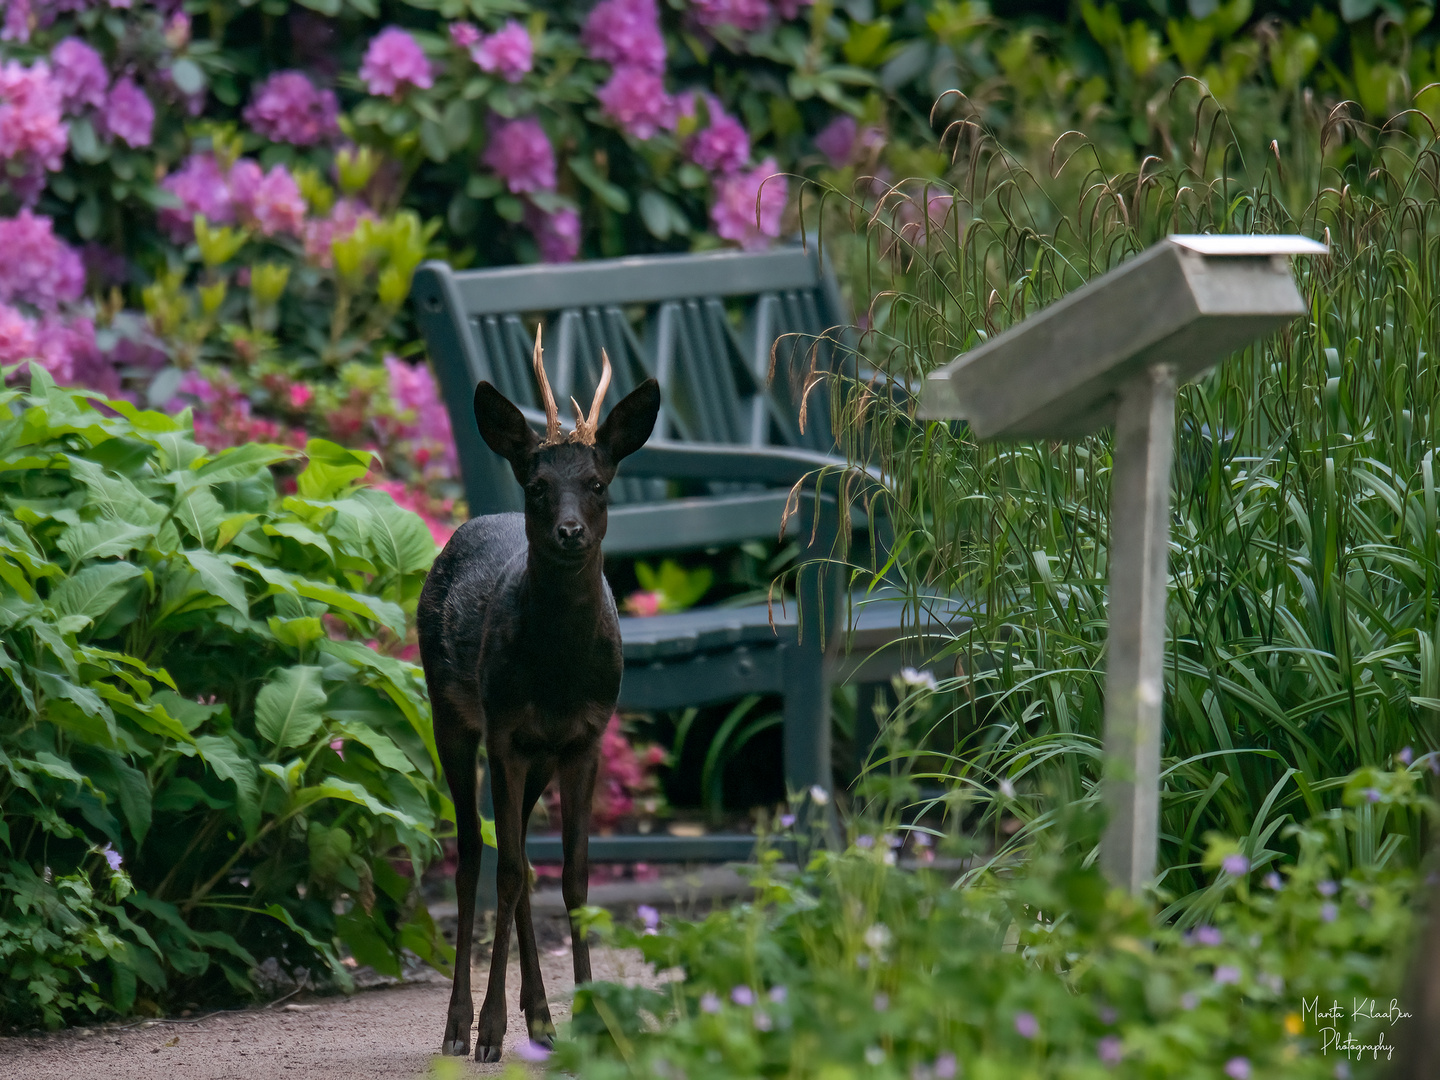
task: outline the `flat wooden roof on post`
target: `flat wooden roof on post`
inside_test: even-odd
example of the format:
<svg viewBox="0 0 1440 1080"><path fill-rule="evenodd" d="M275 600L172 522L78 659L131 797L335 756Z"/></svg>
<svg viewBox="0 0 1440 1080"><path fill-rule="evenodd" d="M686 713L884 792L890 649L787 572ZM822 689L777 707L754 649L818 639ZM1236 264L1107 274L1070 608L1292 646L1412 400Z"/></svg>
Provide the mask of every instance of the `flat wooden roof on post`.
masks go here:
<svg viewBox="0 0 1440 1080"><path fill-rule="evenodd" d="M1290 271L1291 256L1328 253L1326 246L1299 235L1173 235L933 373L925 380L919 412L923 419L963 419L981 440L1075 439L1114 424L1103 790L1108 818L1099 861L1109 880L1136 893L1154 880L1158 851L1160 760L1170 491L1176 388L1257 338L1270 334L1308 310Z"/></svg>

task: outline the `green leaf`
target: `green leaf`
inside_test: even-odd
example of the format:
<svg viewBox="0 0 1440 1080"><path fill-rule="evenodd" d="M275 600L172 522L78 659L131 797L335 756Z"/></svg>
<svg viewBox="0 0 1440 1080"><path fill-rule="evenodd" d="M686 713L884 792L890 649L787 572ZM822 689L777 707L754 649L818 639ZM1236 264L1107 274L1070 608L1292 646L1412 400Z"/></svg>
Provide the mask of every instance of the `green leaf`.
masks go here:
<svg viewBox="0 0 1440 1080"><path fill-rule="evenodd" d="M68 527L56 541L56 545L70 557L72 566L77 567L82 563L94 560L122 557L149 540L154 533L148 529L112 519L98 522L84 522Z"/></svg>
<svg viewBox="0 0 1440 1080"><path fill-rule="evenodd" d="M568 160L570 171L597 195L606 206L620 214L627 214L630 210L630 200L625 191L602 176L592 161L578 155Z"/></svg>
<svg viewBox="0 0 1440 1080"><path fill-rule="evenodd" d="M255 765L231 737L209 735L197 737L196 742L201 757L218 778L235 782L237 790L240 817L248 835L253 836L260 820L259 787L258 775Z"/></svg>
<svg viewBox="0 0 1440 1080"><path fill-rule="evenodd" d="M174 517L194 538L207 547L211 545L226 515L225 510L207 486L197 486L181 495L176 503Z"/></svg>
<svg viewBox="0 0 1440 1080"><path fill-rule="evenodd" d="M194 96L206 89L207 81L204 72L194 61L187 58L181 58L170 67L170 75L177 89L186 96Z"/></svg>
<svg viewBox="0 0 1440 1080"><path fill-rule="evenodd" d="M321 684L321 669L313 666L295 666L282 671L257 694L255 709L256 731L278 750L305 744L316 732L322 724L321 710L327 698Z"/></svg>
<svg viewBox="0 0 1440 1080"><path fill-rule="evenodd" d="M462 98L454 98L445 108L442 115L442 126L445 140L450 150L454 151L462 149L470 139L472 132L472 106Z"/></svg>
<svg viewBox="0 0 1440 1080"><path fill-rule="evenodd" d="M374 456L366 451L350 450L324 439L310 439L306 445L307 465L297 479L298 492L302 497L312 499L331 499L367 474Z"/></svg>
<svg viewBox="0 0 1440 1080"><path fill-rule="evenodd" d="M429 831L423 824L402 811L384 804L359 784L334 777L328 777L318 784L303 788L295 794L294 803L295 807L303 807L325 799L337 799L361 805L377 816L387 817L429 836Z"/></svg>
<svg viewBox="0 0 1440 1080"><path fill-rule="evenodd" d="M243 615L249 615L249 605L242 578L228 562L208 551L198 550L187 550L182 553L189 564L199 576L207 592L220 598Z"/></svg>
<svg viewBox="0 0 1440 1080"><path fill-rule="evenodd" d="M102 563L89 565L57 585L46 604L58 616L75 615L97 620L114 607L125 594L134 579L145 574L141 568L127 563Z"/></svg>
<svg viewBox="0 0 1440 1080"><path fill-rule="evenodd" d="M386 768L410 775L415 771L410 761L398 747L385 735L363 724L351 722L337 725L338 730L345 735L358 741L373 753L378 763Z"/></svg>
<svg viewBox="0 0 1440 1080"><path fill-rule="evenodd" d="M372 522L369 537L382 566L402 575L420 572L429 568L437 553L437 546L431 533L419 515L399 507L389 495L369 488L356 495L372 510Z"/></svg>
<svg viewBox="0 0 1440 1080"><path fill-rule="evenodd" d="M295 451L287 447L260 443L248 443L241 446L224 450L214 457L195 468L196 475L212 484L250 479L271 465L294 459L297 455Z"/></svg>
<svg viewBox="0 0 1440 1080"><path fill-rule="evenodd" d="M659 240L668 239L672 231L671 215L667 201L663 195L654 191L646 191L640 195L639 208L641 217L648 231Z"/></svg>
<svg viewBox="0 0 1440 1080"><path fill-rule="evenodd" d="M298 618L282 619L275 617L269 618L268 625L277 640L294 648L301 653L313 642L325 636L325 632L321 620L317 617L307 616Z"/></svg>

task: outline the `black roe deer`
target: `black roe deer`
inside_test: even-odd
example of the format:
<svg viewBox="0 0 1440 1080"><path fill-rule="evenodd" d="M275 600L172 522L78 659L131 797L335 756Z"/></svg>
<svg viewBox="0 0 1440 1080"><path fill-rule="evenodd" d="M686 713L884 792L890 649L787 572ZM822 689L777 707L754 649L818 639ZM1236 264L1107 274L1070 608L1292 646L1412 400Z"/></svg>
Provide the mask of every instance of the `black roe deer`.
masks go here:
<svg viewBox="0 0 1440 1080"><path fill-rule="evenodd" d="M533 361L548 421L544 439L531 430L522 413L486 381L477 386L474 398L475 421L486 444L509 462L524 491L524 512L477 517L459 528L433 564L418 605L418 630L438 750L456 809L459 861L456 884L459 913L454 982L443 1037L443 1053L465 1055L475 1017L470 984L470 956L482 846L477 799L477 749L485 740L498 845L497 908L489 980L480 1014L475 1056L481 1062L499 1062L506 1028L505 982L512 922L517 932L521 964L520 1002L531 1040L550 1046L555 1036L541 976L529 900L528 866L524 854L526 824L539 797L558 773L561 804L564 902L571 915L575 984L591 980L588 943L574 920L588 896L588 834L601 737L618 700L622 671L621 643L615 602L603 574L601 546L607 527L607 490L621 461L649 439L659 410L660 389L650 378L618 403L602 424L597 421L611 373L608 357L588 417L575 402L576 428L566 436L546 377L538 332Z"/></svg>

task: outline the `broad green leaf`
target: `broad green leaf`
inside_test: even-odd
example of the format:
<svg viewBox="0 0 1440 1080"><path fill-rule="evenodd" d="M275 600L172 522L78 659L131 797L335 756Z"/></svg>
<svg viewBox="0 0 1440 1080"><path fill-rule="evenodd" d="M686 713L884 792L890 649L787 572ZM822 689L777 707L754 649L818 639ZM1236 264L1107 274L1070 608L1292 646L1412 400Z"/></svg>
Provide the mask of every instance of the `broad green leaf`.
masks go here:
<svg viewBox="0 0 1440 1080"><path fill-rule="evenodd" d="M89 496L89 504L108 518L115 518L135 525L157 527L166 515L165 509L148 497L126 478L108 473L99 465L75 455L68 455L71 475L84 485Z"/></svg>
<svg viewBox="0 0 1440 1080"><path fill-rule="evenodd" d="M246 480L271 465L296 458L296 452L290 448L271 444L251 443L223 451L211 459L195 468L196 475L210 483Z"/></svg>
<svg viewBox="0 0 1440 1080"><path fill-rule="evenodd" d="M56 541L56 545L70 557L73 567L92 560L108 559L125 556L148 541L153 534L152 530L112 519L95 522L85 522L68 527Z"/></svg>
<svg viewBox="0 0 1440 1080"><path fill-rule="evenodd" d="M178 498L175 505L174 519L182 525L190 535L207 547L211 545L226 517L226 511L207 486L202 485L190 489Z"/></svg>
<svg viewBox="0 0 1440 1080"><path fill-rule="evenodd" d="M382 566L399 574L410 574L426 570L433 563L437 550L433 537L419 515L401 508L386 494L370 489L356 495L367 504L372 512L370 538Z"/></svg>
<svg viewBox="0 0 1440 1080"><path fill-rule="evenodd" d="M36 704L33 693L26 681L23 668L7 650L4 641L0 639L0 671L4 672L21 696L27 708L32 715L36 712ZM21 718L13 716L12 721L19 722Z"/></svg>
<svg viewBox="0 0 1440 1080"><path fill-rule="evenodd" d="M322 724L321 710L327 698L321 684L321 669L313 666L295 666L281 671L257 695L255 709L256 731L278 750L305 744L316 732Z"/></svg>
<svg viewBox="0 0 1440 1080"><path fill-rule="evenodd" d="M207 592L222 599L242 615L249 615L249 604L242 579L232 566L219 556L203 550L187 550L183 552L186 560L199 576Z"/></svg>
<svg viewBox="0 0 1440 1080"><path fill-rule="evenodd" d="M200 736L195 740L202 758L219 779L232 781L236 784L241 819L249 835L253 835L260 819L259 789L258 776L255 765L233 739L222 736Z"/></svg>
<svg viewBox="0 0 1440 1080"><path fill-rule="evenodd" d="M384 804L359 784L335 777L328 777L319 783L299 790L294 796L294 807L303 807L325 799L337 799L354 803L363 806L375 815L389 818L427 835L431 834L426 826L402 811Z"/></svg>
<svg viewBox="0 0 1440 1080"><path fill-rule="evenodd" d="M302 652L313 642L326 635L320 618L311 616L297 618L283 619L272 617L268 620L268 624L276 639Z"/></svg>
<svg viewBox="0 0 1440 1080"><path fill-rule="evenodd" d="M96 621L111 609L126 593L134 579L144 574L143 569L128 563L98 563L86 567L60 583L53 591L46 604L57 615L80 615Z"/></svg>
<svg viewBox="0 0 1440 1080"><path fill-rule="evenodd" d="M314 547L328 559L334 560L334 552L328 540L322 535L306 525L292 521L283 521L264 526L264 532L268 535L288 537L303 545Z"/></svg>
<svg viewBox="0 0 1440 1080"><path fill-rule="evenodd" d="M414 773L414 767L406 756L387 736L361 723L343 723L336 726L338 730L345 735L361 743L374 754L377 762L386 768L407 774Z"/></svg>
<svg viewBox="0 0 1440 1080"><path fill-rule="evenodd" d="M307 442L305 452L309 462L297 479L298 492L303 498L330 499L368 474L374 456L366 451L347 449L327 440L311 439Z"/></svg>

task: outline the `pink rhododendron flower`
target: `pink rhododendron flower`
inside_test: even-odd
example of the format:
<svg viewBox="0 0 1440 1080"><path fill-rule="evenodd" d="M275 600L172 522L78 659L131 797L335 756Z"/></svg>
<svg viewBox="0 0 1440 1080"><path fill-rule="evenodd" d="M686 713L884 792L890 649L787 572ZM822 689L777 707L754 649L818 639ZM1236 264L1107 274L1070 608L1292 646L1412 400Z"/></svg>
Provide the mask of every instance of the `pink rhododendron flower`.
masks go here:
<svg viewBox="0 0 1440 1080"><path fill-rule="evenodd" d="M154 106L144 92L127 74L117 81L111 89L105 107L103 122L105 128L111 136L121 139L133 148L150 146L155 116Z"/></svg>
<svg viewBox="0 0 1440 1080"><path fill-rule="evenodd" d="M814 144L823 153L834 167L839 168L846 164L850 159L855 146L858 127L856 120L848 114L840 114L815 136Z"/></svg>
<svg viewBox="0 0 1440 1080"><path fill-rule="evenodd" d="M79 253L54 234L52 220L23 208L15 218L0 219L0 249L5 256L0 262L0 302L29 304L43 311L54 312L60 303L77 301L83 293L85 280L84 266Z"/></svg>
<svg viewBox="0 0 1440 1080"><path fill-rule="evenodd" d="M375 215L364 203L352 198L343 198L337 201L326 218L310 218L304 225L303 239L307 258L318 266L329 268L333 263L332 245L334 241L348 238L361 220L375 220Z"/></svg>
<svg viewBox="0 0 1440 1080"><path fill-rule="evenodd" d="M181 168L164 179L160 186L179 200L181 205L177 208L162 208L158 215L159 223L177 244L193 238L193 218L201 214L213 225L233 223L235 211L231 191L225 175L212 155L198 154L190 157Z"/></svg>
<svg viewBox="0 0 1440 1080"><path fill-rule="evenodd" d="M109 78L103 59L98 52L85 42L75 37L67 37L55 45L50 56L55 82L60 92L64 111L73 114L86 106L98 109L105 107L105 93Z"/></svg>
<svg viewBox="0 0 1440 1080"><path fill-rule="evenodd" d="M512 193L555 190L556 185L556 162L553 147L539 122L532 117L496 123L482 159L504 182Z"/></svg>
<svg viewBox="0 0 1440 1080"><path fill-rule="evenodd" d="M792 20L798 16L803 7L813 4L814 0L775 0L774 6L777 13L783 20Z"/></svg>
<svg viewBox="0 0 1440 1080"><path fill-rule="evenodd" d="M390 381L390 398L400 414L393 429L385 433L392 437L414 441L418 444L414 454L417 463L423 467L433 459L437 459L444 475L453 475L458 467L449 414L442 400L430 366L422 361L413 365L393 356L387 356L384 361Z"/></svg>
<svg viewBox="0 0 1440 1080"><path fill-rule="evenodd" d="M287 234L300 237L303 233L306 205L294 178L284 166L277 164L265 173L258 164L243 158L232 166L228 178L233 203L239 220L256 227L265 235Z"/></svg>
<svg viewBox="0 0 1440 1080"><path fill-rule="evenodd" d="M769 157L753 170L722 177L715 182L716 197L711 209L711 216L718 236L737 243L746 250L756 250L766 247L770 240L780 235L781 220L788 196L788 180L778 172L775 159ZM757 223L757 197L760 202Z"/></svg>
<svg viewBox="0 0 1440 1080"><path fill-rule="evenodd" d="M629 65L616 67L609 81L596 92L604 113L618 124L622 130L638 139L649 140L661 129L672 125L675 117L675 102L665 90L661 76L654 72Z"/></svg>
<svg viewBox="0 0 1440 1080"><path fill-rule="evenodd" d="M33 322L15 308L0 302L0 363L9 364L37 357L36 328Z"/></svg>
<svg viewBox="0 0 1440 1080"><path fill-rule="evenodd" d="M358 74L366 84L369 93L378 96L398 96L406 85L421 89L429 89L433 84L433 74L430 63L420 46L410 34L398 27L389 26L374 37L367 48Z"/></svg>
<svg viewBox="0 0 1440 1080"><path fill-rule="evenodd" d="M309 385L302 383L295 383L290 386L287 395L290 407L297 410L305 408L313 397L313 391Z"/></svg>
<svg viewBox="0 0 1440 1080"><path fill-rule="evenodd" d="M532 205L526 208L525 223L535 237L541 258L544 262L559 263L573 261L579 254L582 227L579 215L574 209L563 207L552 212L545 212Z"/></svg>
<svg viewBox="0 0 1440 1080"><path fill-rule="evenodd" d="M708 171L728 174L741 169L750 157L750 142L748 134L739 120L725 113L718 99L710 98L707 102L709 125L690 140L688 151L692 161Z"/></svg>
<svg viewBox="0 0 1440 1080"><path fill-rule="evenodd" d="M590 11L582 31L581 41L593 59L617 66L633 67L658 73L665 69L666 51L660 28L656 0L602 0Z"/></svg>
<svg viewBox="0 0 1440 1080"><path fill-rule="evenodd" d="M15 41L22 43L28 43L31 33L32 12L29 0L8 0L5 12L3 27L0 27L0 40Z"/></svg>
<svg viewBox="0 0 1440 1080"><path fill-rule="evenodd" d="M517 83L532 69L533 57L533 43L526 26L511 18L501 30L480 40L470 51L472 59L486 73L497 74L510 83Z"/></svg>
<svg viewBox="0 0 1440 1080"><path fill-rule="evenodd" d="M481 32L474 24L467 22L451 23L448 29L449 35L453 44L460 48L467 49L481 41Z"/></svg>
<svg viewBox="0 0 1440 1080"><path fill-rule="evenodd" d="M690 0L697 23L708 28L728 26L743 32L752 32L760 28L770 15L770 8L766 0Z"/></svg>
<svg viewBox="0 0 1440 1080"><path fill-rule="evenodd" d="M297 71L282 71L272 75L256 89L250 103L244 111L244 119L257 133L272 141L301 146L313 145L339 133L337 97L333 91L316 87L304 73Z"/></svg>
<svg viewBox="0 0 1440 1080"><path fill-rule="evenodd" d="M36 343L39 361L60 384L76 384L81 382L80 375L100 367L93 323L85 318L63 319L58 316L46 316L37 326Z"/></svg>
<svg viewBox="0 0 1440 1080"><path fill-rule="evenodd" d="M0 162L10 162L11 184L24 202L29 203L38 197L44 183L43 172L60 170L68 142L68 129L62 119L62 94L47 62L39 59L29 66L11 60L0 66Z"/></svg>
<svg viewBox="0 0 1440 1080"><path fill-rule="evenodd" d="M172 50L179 51L184 49L191 40L191 21L189 15L182 10L172 14L166 22L163 34L166 43Z"/></svg>
<svg viewBox="0 0 1440 1080"><path fill-rule="evenodd" d="M630 594L624 602L624 608L627 613L639 617L651 617L660 614L662 597L660 593L652 591L637 591Z"/></svg>

